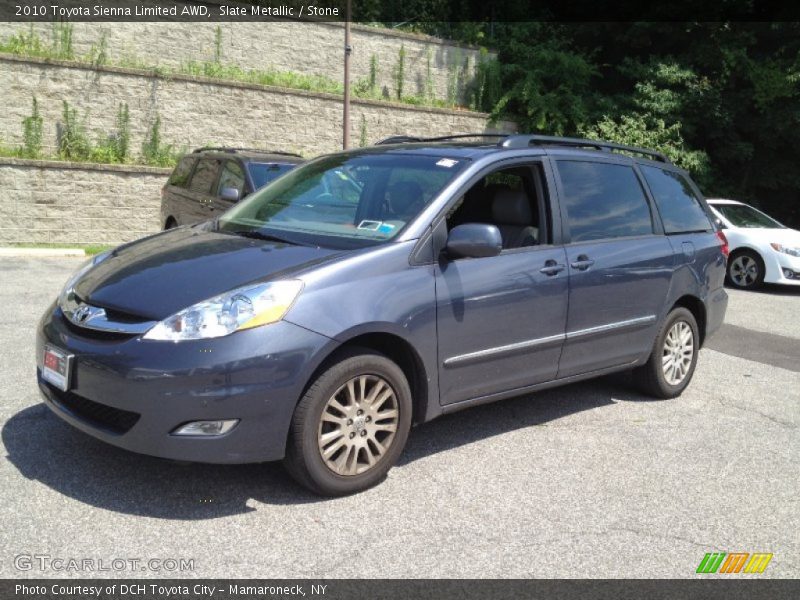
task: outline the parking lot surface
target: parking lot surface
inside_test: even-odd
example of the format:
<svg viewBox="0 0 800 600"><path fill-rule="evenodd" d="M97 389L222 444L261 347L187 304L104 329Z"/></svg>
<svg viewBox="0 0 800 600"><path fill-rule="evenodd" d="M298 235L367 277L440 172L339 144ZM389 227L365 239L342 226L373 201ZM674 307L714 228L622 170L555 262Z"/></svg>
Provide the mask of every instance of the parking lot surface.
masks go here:
<svg viewBox="0 0 800 600"><path fill-rule="evenodd" d="M800 539L798 535L800 452L800 290L730 291L729 322L701 353L694 381L679 399L658 402L636 393L624 376L605 378L467 410L413 429L401 462L378 487L351 497L332 500L315 497L289 479L279 464L216 466L177 463L133 454L98 442L60 421L41 403L35 380L34 331L38 319L80 259L0 258L0 295L4 317L0 322L0 421L3 457L0 461L0 577L86 577L93 573L47 569L17 570L14 557L27 554L110 562L115 559L194 559L194 570L179 573L137 568L93 574L106 577L567 577L691 577L706 552L769 552L775 555L762 577L796 577L800 571Z"/></svg>

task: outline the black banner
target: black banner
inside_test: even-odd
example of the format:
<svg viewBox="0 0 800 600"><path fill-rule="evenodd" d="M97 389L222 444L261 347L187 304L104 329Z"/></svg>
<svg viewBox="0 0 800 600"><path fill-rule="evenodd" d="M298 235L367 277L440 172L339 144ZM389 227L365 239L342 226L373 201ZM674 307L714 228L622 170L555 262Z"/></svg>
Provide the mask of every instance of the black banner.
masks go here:
<svg viewBox="0 0 800 600"><path fill-rule="evenodd" d="M84 580L74 579L52 580L0 580L0 599L5 600L224 600L296 600L305 598L319 600L531 600L535 599L632 600L794 600L800 596L800 580L756 580L738 576L688 580L333 580L268 580L264 579L226 580Z"/></svg>
<svg viewBox="0 0 800 600"><path fill-rule="evenodd" d="M771 0L730 0L706 3L689 0L644 3L639 0L495 0L454 0L434 2L422 0L350 0L350 20L354 22L379 22L387 24L407 24L431 22L496 22L541 21L576 22L606 21L800 21L800 3ZM182 21L272 21L288 19L303 20L342 21L347 19L348 0L4 0L0 0L0 21L142 21L159 22Z"/></svg>

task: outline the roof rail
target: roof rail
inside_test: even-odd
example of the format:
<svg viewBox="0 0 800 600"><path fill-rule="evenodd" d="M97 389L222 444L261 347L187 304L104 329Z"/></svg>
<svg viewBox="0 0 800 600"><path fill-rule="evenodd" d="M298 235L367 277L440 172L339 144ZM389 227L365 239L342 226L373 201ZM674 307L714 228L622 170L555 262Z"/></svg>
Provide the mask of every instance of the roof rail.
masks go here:
<svg viewBox="0 0 800 600"><path fill-rule="evenodd" d="M376 143L376 145L422 142L436 142L478 137L483 138L504 138L508 137L508 133L467 133L454 135L431 137L421 137L401 135L397 135L386 138Z"/></svg>
<svg viewBox="0 0 800 600"><path fill-rule="evenodd" d="M197 153L207 151L216 151L229 153L242 152L246 152L262 154L267 154L287 156L302 158L300 154L283 151L248 148L228 147L202 147L194 150L193 153Z"/></svg>
<svg viewBox="0 0 800 600"><path fill-rule="evenodd" d="M641 155L650 159L666 163L671 163L667 156L660 152L648 149L609 142L579 138L562 137L533 134L479 133L471 133L434 137L421 137L402 135L391 136L376 143L378 145L423 142L437 142L470 138L500 138L497 144L500 148L513 149L525 148L535 145L556 145L583 148L592 148L606 152L626 152Z"/></svg>
<svg viewBox="0 0 800 600"><path fill-rule="evenodd" d="M579 138L549 136L534 134L517 134L507 136L497 144L501 147L511 149L526 148L533 145L557 145L575 147L593 148L606 152L619 151L637 154L665 163L672 163L663 153L648 149L609 142Z"/></svg>

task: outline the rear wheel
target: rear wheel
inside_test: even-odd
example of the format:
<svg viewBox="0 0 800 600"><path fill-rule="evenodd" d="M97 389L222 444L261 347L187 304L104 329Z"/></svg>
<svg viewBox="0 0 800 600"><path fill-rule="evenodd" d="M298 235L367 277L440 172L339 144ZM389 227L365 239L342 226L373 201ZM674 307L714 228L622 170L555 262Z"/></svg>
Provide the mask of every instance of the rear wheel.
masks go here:
<svg viewBox="0 0 800 600"><path fill-rule="evenodd" d="M366 489L381 481L397 460L406 442L411 422L412 401L409 385L401 369L385 356L367 349L354 349L342 353L335 362L314 381L295 409L284 464L296 480L318 494L332 496L345 495Z"/></svg>
<svg viewBox="0 0 800 600"><path fill-rule="evenodd" d="M699 334L696 321L692 313L687 308L677 307L670 312L656 337L652 351L647 363L634 370L634 379L641 391L658 398L667 399L679 396L688 385L694 375L699 349Z"/></svg>
<svg viewBox="0 0 800 600"><path fill-rule="evenodd" d="M734 254L730 259L728 264L727 273L729 282L735 287L742 289L754 289L758 287L763 283L765 272L765 267L762 259L757 253L749 250L744 250Z"/></svg>

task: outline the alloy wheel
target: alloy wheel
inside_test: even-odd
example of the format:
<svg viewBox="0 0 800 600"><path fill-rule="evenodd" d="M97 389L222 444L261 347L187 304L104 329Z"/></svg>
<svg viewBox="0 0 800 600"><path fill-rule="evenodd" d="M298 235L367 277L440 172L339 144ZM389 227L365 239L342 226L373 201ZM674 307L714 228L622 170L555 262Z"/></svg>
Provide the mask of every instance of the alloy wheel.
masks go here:
<svg viewBox="0 0 800 600"><path fill-rule="evenodd" d="M662 356L662 366L665 379L671 386L679 385L685 378L691 367L694 354L694 337L691 326L683 320L674 323L665 338Z"/></svg>
<svg viewBox="0 0 800 600"><path fill-rule="evenodd" d="M318 448L325 465L336 474L344 476L358 475L372 469L387 452L394 440L399 421L399 404L394 390L386 380L376 375L360 375L349 380L330 397L323 410L318 429Z"/></svg>
<svg viewBox="0 0 800 600"><path fill-rule="evenodd" d="M730 267L730 277L737 286L742 287L750 287L758 280L759 272L759 268L757 262L751 257L747 255L740 255L733 260Z"/></svg>

